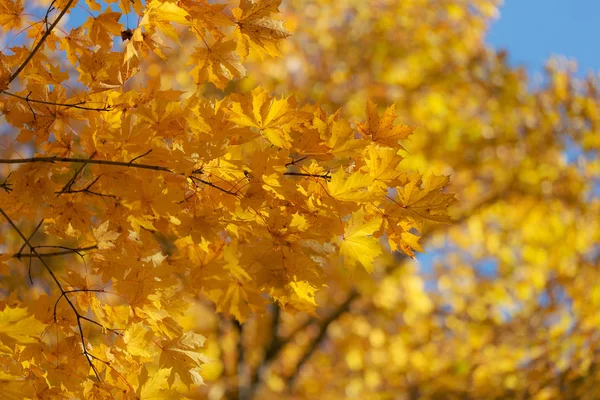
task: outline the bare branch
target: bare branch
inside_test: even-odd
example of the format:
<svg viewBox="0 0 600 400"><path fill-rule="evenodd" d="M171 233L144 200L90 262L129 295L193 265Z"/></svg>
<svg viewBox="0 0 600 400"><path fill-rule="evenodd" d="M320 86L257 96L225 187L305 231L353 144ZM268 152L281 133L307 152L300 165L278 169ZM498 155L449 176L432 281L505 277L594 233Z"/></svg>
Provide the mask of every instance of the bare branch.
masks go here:
<svg viewBox="0 0 600 400"><path fill-rule="evenodd" d="M138 159L143 157L147 155L151 152L152 152L152 149L151 149L146 152L136 157L129 161L129 164L131 164Z"/></svg>
<svg viewBox="0 0 600 400"><path fill-rule="evenodd" d="M332 179L331 178L330 173L328 172L324 174L312 174L308 173L292 172L286 172L282 175L294 176L313 177L318 178L322 178L328 180Z"/></svg>
<svg viewBox="0 0 600 400"><path fill-rule="evenodd" d="M77 254L83 256L80 252L85 251L97 249L97 245L92 245L94 246L89 246L81 248L71 248L64 246L36 246L37 249L42 248L49 247L66 249L62 251L51 252L47 253L37 253L43 257L49 257L66 255L71 254ZM17 253L12 256L12 257L20 260L22 258L37 258L37 255L31 253L27 254Z"/></svg>
<svg viewBox="0 0 600 400"><path fill-rule="evenodd" d="M34 229L32 233L30 235L28 239L30 241L31 241L36 232L37 232L42 225L44 221L43 218ZM21 252L25 249L26 245L26 243L24 243L16 254L21 254Z"/></svg>
<svg viewBox="0 0 600 400"><path fill-rule="evenodd" d="M112 109L110 105L106 105L100 108L96 107L83 106L88 103L82 101L75 103L62 103L40 100L30 99L31 92L25 97L6 91L2 91L3 94L25 101L34 115L35 119L36 114L32 107L30 103L35 103L48 105L52 105L60 107L73 108L82 110L97 111L103 112L104 111L109 111Z"/></svg>
<svg viewBox="0 0 600 400"><path fill-rule="evenodd" d="M65 163L81 163L105 165L118 166L152 170L174 173L174 171L164 166L141 164L133 164L130 162L120 161L104 160L92 159L49 156L47 157L37 157L18 159L0 159L0 164L20 164L37 162L48 163L64 162Z"/></svg>
<svg viewBox="0 0 600 400"><path fill-rule="evenodd" d="M75 173L72 177L65 185L58 194L64 193L71 189L72 186L81 172L85 167L88 163L83 163L80 167ZM95 150L94 152L90 157L91 160L97 153Z"/></svg>
<svg viewBox="0 0 600 400"><path fill-rule="evenodd" d="M285 167L288 167L296 164L308 158L308 156L304 156L298 159L292 159L292 161L285 164Z"/></svg>
<svg viewBox="0 0 600 400"><path fill-rule="evenodd" d="M0 188L4 189L7 192L5 193L10 193L13 189L11 188L12 184L8 182L8 180L12 174L12 171L4 180L0 185Z"/></svg>

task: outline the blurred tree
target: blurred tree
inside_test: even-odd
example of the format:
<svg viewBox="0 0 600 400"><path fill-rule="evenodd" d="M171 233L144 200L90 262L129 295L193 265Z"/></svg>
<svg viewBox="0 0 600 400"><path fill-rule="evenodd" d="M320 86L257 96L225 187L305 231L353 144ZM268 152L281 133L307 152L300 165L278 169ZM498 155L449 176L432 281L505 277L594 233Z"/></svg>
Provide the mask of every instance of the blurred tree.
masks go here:
<svg viewBox="0 0 600 400"><path fill-rule="evenodd" d="M498 2L484 0L356 1L290 1L286 2L286 19L293 34L282 46L282 59L256 60L247 66L249 77L239 83L245 89L260 84L277 92L297 91L297 97L335 109L344 104L347 115L360 114L367 96L380 104L396 102L401 120L417 127L417 133L404 146L408 155L402 164L417 171L451 174L452 187L460 201L453 212L456 224L435 226L426 234L425 253L418 264L404 256L382 261L369 280L357 280L355 276L338 275L329 279L329 290L318 298L320 318L291 316L276 310L267 318L258 318L244 326L239 347L234 346L236 333L225 334L222 351L225 368L218 384L207 387L216 399L219 385L237 396L234 361L243 347L243 361L238 358L243 396L258 398L512 398L598 398L600 339L599 204L599 85L598 78L576 79L574 62L556 59L548 62L543 82L531 83L522 69L508 66L505 53L487 49L483 39L490 20L498 15Z"/></svg>

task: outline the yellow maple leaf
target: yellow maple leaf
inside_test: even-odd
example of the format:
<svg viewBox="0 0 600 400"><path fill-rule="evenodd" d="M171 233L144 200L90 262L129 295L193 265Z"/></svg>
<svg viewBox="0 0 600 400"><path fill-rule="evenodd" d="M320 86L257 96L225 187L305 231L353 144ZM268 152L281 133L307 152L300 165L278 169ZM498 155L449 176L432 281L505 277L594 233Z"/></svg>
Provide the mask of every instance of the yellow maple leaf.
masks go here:
<svg viewBox="0 0 600 400"><path fill-rule="evenodd" d="M146 4L146 12L139 24L140 27L147 25L158 28L164 34L176 42L179 42L179 34L170 23L176 23L182 25L190 25L189 15L186 10L171 2L163 2L159 0L154 0Z"/></svg>
<svg viewBox="0 0 600 400"><path fill-rule="evenodd" d="M0 392L1 390L3 400L16 400L31 399L35 397L34 387L31 383L31 380L21 374L22 375L14 375L6 373L0 369Z"/></svg>
<svg viewBox="0 0 600 400"><path fill-rule="evenodd" d="M22 2L22 0L11 1L9 0L4 0L0 2L0 29L7 31L14 28L20 26L21 22L21 15L24 9Z"/></svg>
<svg viewBox="0 0 600 400"><path fill-rule="evenodd" d="M375 198L375 194L369 190L373 182L373 178L370 175L357 172L347 176L342 167L337 172L333 174L331 179L327 184L328 192L335 200L362 202Z"/></svg>
<svg viewBox="0 0 600 400"><path fill-rule="evenodd" d="M281 98L279 99L271 97L263 88L258 87L252 91L251 96L238 96L231 107L231 120L242 126L252 127L259 130L264 137L274 145L280 148L290 148L292 144L292 140L290 132L294 123L296 122L297 114L294 100L290 98Z"/></svg>
<svg viewBox="0 0 600 400"><path fill-rule="evenodd" d="M451 223L451 219L448 215L448 207L457 201L454 194L443 192L449 181L449 177L445 176L436 176L430 175L420 180L414 180L408 183L403 187L398 187L398 195L401 207L395 207L395 212L400 214L407 215L417 219L425 219L442 223Z"/></svg>
<svg viewBox="0 0 600 400"><path fill-rule="evenodd" d="M373 262L375 258L382 253L381 247L373 234L380 229L382 221L381 216L375 216L367 220L363 208L361 208L352 214L350 220L345 224L343 236L340 248L340 252L344 257L345 266L352 268L359 262L368 272L373 272Z"/></svg>
<svg viewBox="0 0 600 400"><path fill-rule="evenodd" d="M115 247L114 242L120 235L120 233L113 231L108 231L109 221L107 220L96 228L92 229L93 235L97 242L97 246L99 250L109 249Z"/></svg>
<svg viewBox="0 0 600 400"><path fill-rule="evenodd" d="M151 346L152 332L145 327L143 323L137 322L128 327L123 336L124 341L127 346L128 353L134 356L149 357L153 357L155 353L155 349Z"/></svg>
<svg viewBox="0 0 600 400"><path fill-rule="evenodd" d="M161 345L162 349L159 362L160 368L171 368L170 374L167 380L171 385L174 382L175 374L179 375L182 382L187 385L195 384L199 385L203 384L203 380L197 370L202 364L210 362L210 359L201 353L199 349L204 346L205 336L189 331L180 336Z"/></svg>
<svg viewBox="0 0 600 400"><path fill-rule="evenodd" d="M141 400L171 400L180 399L181 395L175 390L170 388L170 386L167 380L171 373L171 368L161 368L157 371L151 374L149 374L146 368L143 368L141 375L140 373L139 386L137 392L137 398Z"/></svg>
<svg viewBox="0 0 600 400"><path fill-rule="evenodd" d="M245 0L241 0L239 8L234 9L233 13L236 20L237 27L233 35L237 40L237 50L243 60L247 57L251 48L256 49L260 55L266 53L272 56L277 56L280 54L277 46L278 41L289 36L289 32L283 27L283 21L274 20L270 18L271 14L278 13L281 0L261 0L255 1Z"/></svg>
<svg viewBox="0 0 600 400"><path fill-rule="evenodd" d="M329 153L337 157L351 157L356 154L357 149L363 146L364 142L354 138L355 133L348 121L341 118L341 109L328 117L322 109L318 108L315 112L315 116L312 124L317 130L324 143L329 149Z"/></svg>
<svg viewBox="0 0 600 400"><path fill-rule="evenodd" d="M13 340L19 343L36 343L40 341L40 336L45 329L46 325L27 312L27 309L23 308L16 308L6 307L4 310L0 311L0 338L4 342L7 340Z"/></svg>
<svg viewBox="0 0 600 400"><path fill-rule="evenodd" d="M122 25L118 22L122 14L118 12L105 12L96 17L90 17L83 26L87 28L89 33L89 36L92 42L104 48L111 48L113 43L112 41L114 36L119 36L122 30Z"/></svg>
<svg viewBox="0 0 600 400"><path fill-rule="evenodd" d="M409 126L400 124L396 126L394 123L397 117L395 111L395 103L389 106L381 117L379 116L376 105L368 98L366 110L367 118L366 123L357 123L357 130L363 135L370 138L374 142L391 147L397 147L399 140L408 138L413 132L414 128Z"/></svg>
<svg viewBox="0 0 600 400"><path fill-rule="evenodd" d="M200 47L196 47L196 51L191 55L188 64L196 65L191 71L195 84L201 84L208 81L214 83L218 88L223 89L231 79L243 77L246 69L241 65L239 55L235 52L236 44L232 41L218 41L206 48Z"/></svg>
<svg viewBox="0 0 600 400"><path fill-rule="evenodd" d="M389 182L399 177L403 174L399 169L399 164L402 160L401 156L397 154L397 149L380 146L373 143L365 149L364 153L366 156L365 161L366 165L364 169L373 177L375 182L379 182L383 184L387 187Z"/></svg>

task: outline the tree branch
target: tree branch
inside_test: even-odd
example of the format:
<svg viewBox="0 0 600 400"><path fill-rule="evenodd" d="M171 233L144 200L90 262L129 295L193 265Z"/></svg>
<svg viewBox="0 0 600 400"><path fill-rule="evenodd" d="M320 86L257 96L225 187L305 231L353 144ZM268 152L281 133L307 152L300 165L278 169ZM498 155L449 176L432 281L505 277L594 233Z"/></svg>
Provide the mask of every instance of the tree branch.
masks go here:
<svg viewBox="0 0 600 400"><path fill-rule="evenodd" d="M130 162L93 159L81 158L60 157L54 156L50 156L46 157L35 157L19 159L0 159L0 164L19 164L39 162L46 163L54 163L58 162L71 163L81 163L105 165L128 167L135 168L153 170L174 173L174 171L164 166L141 164L134 164Z"/></svg>
<svg viewBox="0 0 600 400"><path fill-rule="evenodd" d="M60 21L68 11L74 0L69 0L63 9L53 23L49 26L44 34L40 40L34 48L27 57L18 68L10 77L6 85L8 85L13 82L38 51L51 33L54 28ZM53 6L54 1L48 9L49 11ZM46 18L47 21L47 15Z"/></svg>
<svg viewBox="0 0 600 400"><path fill-rule="evenodd" d="M53 247L62 248L66 250L53 252L45 253L37 253L43 257L49 257L66 255L71 254L77 254L81 256L80 252L85 251L97 249L97 245L92 245L94 246L89 246L81 248L71 248L59 246L36 246L36 248L47 247ZM12 257L20 260L22 258L37 258L37 255L31 253L25 254L19 253L15 253Z"/></svg>
<svg viewBox="0 0 600 400"><path fill-rule="evenodd" d="M62 285L55 274L42 256L25 236L10 217L6 213L1 207L0 209L0 213L17 233L25 243L35 257L38 258L49 274L56 285L60 289L61 294L55 304L55 312L54 316L56 321L56 306L60 299L64 297L70 307L75 314L81 343L82 344L83 354L86 358L98 381L101 381L99 373L93 362L93 355L87 351L85 336L81 322L81 319L100 326L104 329L116 334L121 335L117 330L107 328L98 322L88 318L79 313L76 306L68 296L69 293L75 293L71 291L65 291Z"/></svg>
<svg viewBox="0 0 600 400"><path fill-rule="evenodd" d="M262 381L262 376L265 370L280 351L285 343L279 337L277 333L280 324L281 310L279 306L274 302L272 305L272 320L269 341L265 349L263 361L261 363L255 370L251 372L249 381L245 387L240 388L240 400L249 400L253 398Z"/></svg>
<svg viewBox="0 0 600 400"><path fill-rule="evenodd" d="M327 331L330 325L342 315L348 311L353 301L359 297L359 293L354 287L349 293L343 303L338 306L334 312L333 312L319 324L319 331L317 335L309 344L300 358L296 366L296 371L285 379L287 388L291 388L295 382L303 365L309 360L312 355L318 348L322 341L325 339Z"/></svg>
<svg viewBox="0 0 600 400"><path fill-rule="evenodd" d="M292 172L286 172L282 175L294 176L313 177L318 178L322 178L328 180L332 179L331 178L330 173L328 172L324 174L312 174L308 173Z"/></svg>
<svg viewBox="0 0 600 400"><path fill-rule="evenodd" d="M35 116L35 113L31 107L30 103L35 103L70 108L93 111L111 111L111 105L106 105L101 108L87 107L82 105L87 103L85 101L81 101L77 103L60 103L41 100L37 100L29 98L29 95L25 97L6 91L1 91L1 93L27 102Z"/></svg>

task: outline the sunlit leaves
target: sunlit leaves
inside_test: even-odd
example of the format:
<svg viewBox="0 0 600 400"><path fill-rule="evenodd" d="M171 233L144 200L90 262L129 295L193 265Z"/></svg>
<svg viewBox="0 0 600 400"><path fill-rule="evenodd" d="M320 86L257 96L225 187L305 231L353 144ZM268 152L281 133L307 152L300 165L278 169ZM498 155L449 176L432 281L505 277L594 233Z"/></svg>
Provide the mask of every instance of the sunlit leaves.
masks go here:
<svg viewBox="0 0 600 400"><path fill-rule="evenodd" d="M3 337L2 343L7 344L12 342L21 343L35 343L40 341L40 337L46 326L34 317L33 315L29 314L25 308L15 308L7 307L0 311L0 337Z"/></svg>
<svg viewBox="0 0 600 400"><path fill-rule="evenodd" d="M235 101L232 106L232 120L241 126L251 127L257 129L269 142L278 147L285 148L289 148L291 144L291 140L290 131L296 122L297 112L295 109L295 100L288 98L277 99L272 97L260 87L252 91L251 96L240 96L239 101Z"/></svg>
<svg viewBox="0 0 600 400"><path fill-rule="evenodd" d="M97 246L99 250L101 250L115 247L114 241L121 235L117 232L108 230L109 221L106 221L96 228L93 229L93 235L97 242Z"/></svg>
<svg viewBox="0 0 600 400"><path fill-rule="evenodd" d="M367 119L366 123L362 123L356 124L360 133L376 143L392 146L396 146L399 140L408 138L412 133L414 128L400 124L396 125L395 121L397 117L395 113L395 104L390 105L383 114L382 116L379 116L376 105L368 98L367 105Z"/></svg>
<svg viewBox="0 0 600 400"><path fill-rule="evenodd" d="M83 27L88 29L89 37L93 43L97 44L104 48L108 48L112 47L113 37L119 36L123 26L118 22L121 16L121 13L115 12L105 12L96 17L90 17L83 26Z"/></svg>
<svg viewBox="0 0 600 400"><path fill-rule="evenodd" d="M259 54L266 53L272 56L280 55L277 46L277 41L289 36L288 32L283 26L283 21L275 20L270 18L271 14L278 11L281 0L241 0L240 7L233 10L237 25L235 36L238 44L237 49L243 60L249 55L250 49L256 49Z"/></svg>
<svg viewBox="0 0 600 400"><path fill-rule="evenodd" d="M223 89L231 79L242 77L245 73L245 68L241 65L239 56L235 51L236 45L234 41L220 42L220 41L207 48L199 47L190 58L189 62L195 67L189 72L193 75L195 83L200 84L206 82L212 82L219 88Z"/></svg>
<svg viewBox="0 0 600 400"><path fill-rule="evenodd" d="M167 381L172 385L176 373L185 385L196 384L203 384L203 380L199 373L199 367L204 363L209 362L208 358L201 353L201 349L204 345L205 338L201 335L191 332L186 332L180 337L163 344L159 362L161 368L171 368L171 373Z"/></svg>
<svg viewBox="0 0 600 400"><path fill-rule="evenodd" d="M274 306L291 313L319 316L322 295L329 285L337 286L342 275L364 282L386 253L381 246L386 238L391 248L414 256L421 227L444 218L454 196L446 193L448 180L425 180L404 170L402 149L411 130L397 123L392 107L379 118L374 103L367 103L367 123L359 124L343 110L297 101L293 93L268 90L246 78L246 63L255 56L278 56L281 40L289 36L279 15L280 0L214 2L197 0L104 3L90 0L76 5L88 14L80 21L74 13L75 1L52 2L45 15L22 8L21 2L2 2L0 20L15 42L24 42L0 54L0 111L6 123L2 132L0 180L1 290L8 295L0 304L1 369L0 386L10 399L27 382L39 397L171 399L196 396L204 382L203 366L211 362L213 380L227 361L217 349L222 337L210 333L215 323L255 325ZM206 326L193 330L191 311L197 312L201 303L211 317L195 321ZM348 358L358 371L362 354Z"/></svg>
<svg viewBox="0 0 600 400"><path fill-rule="evenodd" d="M351 174L347 174L341 167L334 175L333 173L331 180L327 184L330 195L336 200L349 201L368 201L376 197L376 194L370 191L373 180L369 175L359 172L355 172Z"/></svg>
<svg viewBox="0 0 600 400"><path fill-rule="evenodd" d="M377 238L373 236L374 232L379 231L381 224L381 218L376 216L366 219L362 207L358 212L353 213L349 221L345 224L344 231L340 248L340 253L344 256L344 260L348 266L353 267L359 263L369 272L373 271L374 260L381 252L381 246L379 246Z"/></svg>
<svg viewBox="0 0 600 400"><path fill-rule="evenodd" d="M0 26L2 29L7 31L20 25L20 18L24 8L21 0L9 1L11 0L3 0L0 4Z"/></svg>

